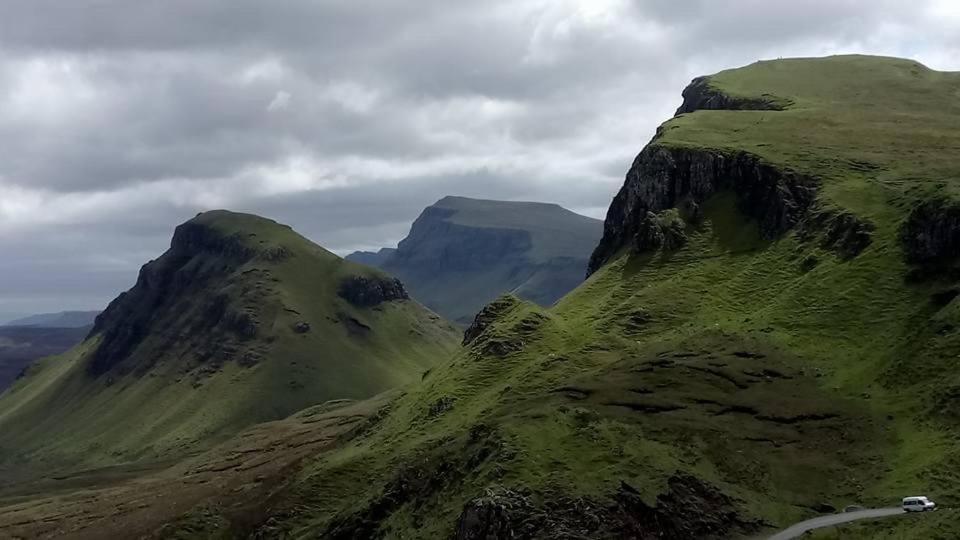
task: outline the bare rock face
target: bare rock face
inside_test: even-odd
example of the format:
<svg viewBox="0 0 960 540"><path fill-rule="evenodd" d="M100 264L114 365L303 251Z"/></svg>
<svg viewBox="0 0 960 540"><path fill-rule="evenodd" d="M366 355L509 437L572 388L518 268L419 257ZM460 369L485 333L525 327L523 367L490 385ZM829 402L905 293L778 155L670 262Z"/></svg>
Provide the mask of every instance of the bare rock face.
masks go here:
<svg viewBox="0 0 960 540"><path fill-rule="evenodd" d="M246 262L263 255L272 260L286 256L279 249L266 254L247 246L235 235L225 235L202 223L188 222L176 228L170 249L159 258L143 266L134 287L117 297L97 318L89 337L101 335L101 341L87 369L94 376L104 374L135 351L148 336L165 334L175 322L195 333L209 333L216 327L241 339L248 339L256 335L258 323L254 314L233 310L226 295L210 295L210 285L219 282ZM180 315L192 311L195 306L206 306L189 320Z"/></svg>
<svg viewBox="0 0 960 540"><path fill-rule="evenodd" d="M697 208L712 195L728 189L736 193L740 211L758 221L764 238L773 238L785 232L798 223L814 203L818 182L810 177L779 169L746 152L716 152L702 149L669 147L658 144L656 138L639 155L628 173L625 183L611 205L606 218L603 237L591 259L587 274L592 274L622 248L654 249L668 241L668 231L673 235L672 244L682 243L681 228L674 220L665 229L658 215L674 208Z"/></svg>
<svg viewBox="0 0 960 540"><path fill-rule="evenodd" d="M374 307L385 302L410 299L403 285L398 279L383 277L351 276L341 282L338 291L338 295L357 307Z"/></svg>
<svg viewBox="0 0 960 540"><path fill-rule="evenodd" d="M669 539L676 540L693 538L716 539L755 533L761 525L741 517L733 501L714 487L692 476L678 472L668 480L668 490L658 496L655 506L647 505L637 490L624 482L610 498L612 502L604 503L587 499L549 498L542 504L537 504L531 494L522 489L490 488L481 496L468 502L460 516L454 536L456 540L528 539L551 538L599 538Z"/></svg>
<svg viewBox="0 0 960 540"><path fill-rule="evenodd" d="M913 264L942 264L950 261L960 255L960 204L941 199L923 202L913 209L899 232L906 260Z"/></svg>

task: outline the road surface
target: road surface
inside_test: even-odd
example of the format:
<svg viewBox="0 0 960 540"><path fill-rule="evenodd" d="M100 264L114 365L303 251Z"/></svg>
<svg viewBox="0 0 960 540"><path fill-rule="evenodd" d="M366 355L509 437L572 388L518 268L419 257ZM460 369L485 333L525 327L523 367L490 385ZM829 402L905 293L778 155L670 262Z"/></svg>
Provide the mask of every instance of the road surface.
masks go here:
<svg viewBox="0 0 960 540"><path fill-rule="evenodd" d="M798 523L770 537L769 540L788 540L798 538L804 533L812 530L841 524L855 521L885 517L897 515L908 515L899 507L890 507L892 508L870 509L823 516Z"/></svg>

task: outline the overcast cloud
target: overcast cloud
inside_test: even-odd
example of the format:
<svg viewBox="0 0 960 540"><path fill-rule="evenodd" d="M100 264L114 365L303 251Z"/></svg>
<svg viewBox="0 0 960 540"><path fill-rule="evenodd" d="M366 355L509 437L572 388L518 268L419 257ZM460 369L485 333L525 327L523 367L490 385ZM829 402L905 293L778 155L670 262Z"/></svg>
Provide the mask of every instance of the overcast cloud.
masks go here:
<svg viewBox="0 0 960 540"><path fill-rule="evenodd" d="M406 0L139 0L3 0L0 4L0 251L0 320L31 312L99 308L134 282L138 267L164 250L174 226L202 210L220 207L260 213L289 224L324 246L340 253L397 243L421 209L446 194L553 202L601 218L634 156L679 103L681 90L692 77L767 58L856 52L911 57L940 70L960 70L960 4L951 0L808 0L799 2L686 0Z"/></svg>

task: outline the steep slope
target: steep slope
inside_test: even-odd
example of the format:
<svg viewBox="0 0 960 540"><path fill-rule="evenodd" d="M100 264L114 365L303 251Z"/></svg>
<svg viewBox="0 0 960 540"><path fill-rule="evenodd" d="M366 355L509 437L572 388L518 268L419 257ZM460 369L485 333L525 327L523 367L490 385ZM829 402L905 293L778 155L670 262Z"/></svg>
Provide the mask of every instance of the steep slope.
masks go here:
<svg viewBox="0 0 960 540"><path fill-rule="evenodd" d="M582 282L587 260L601 233L601 222L551 204L479 200L460 197L447 197L425 209L414 223L408 236L400 242L396 250L384 249L377 253L361 252L348 256L349 260L380 267L406 283L414 297L449 320L466 325L483 306L501 294L509 292L547 307Z"/></svg>
<svg viewBox="0 0 960 540"><path fill-rule="evenodd" d="M134 287L114 300L100 316L86 341L66 354L37 363L0 400L0 464L24 462L33 467L57 464L101 465L127 461L169 459L213 444L251 424L281 418L310 405L334 398L363 398L416 378L456 347L454 330L435 315L409 299L401 283L377 271L341 259L306 240L287 227L256 216L216 211L202 214L177 228L168 252L144 266Z"/></svg>
<svg viewBox="0 0 960 540"><path fill-rule="evenodd" d="M9 327L34 327L57 328L80 328L92 325L99 311L66 311L62 312L38 314L11 321L3 325Z"/></svg>
<svg viewBox="0 0 960 540"><path fill-rule="evenodd" d="M26 367L36 360L44 357L63 353L81 342L90 330L90 326L77 328L0 326L0 394L7 388Z"/></svg>
<svg viewBox="0 0 960 540"><path fill-rule="evenodd" d="M467 333L467 350L387 405L375 422L310 462L267 502L262 524L241 529L252 536L523 538L731 538L755 536L832 506L893 504L905 493L926 493L950 507L960 498L960 417L957 413L959 342L953 201L960 174L960 144L960 75L934 72L912 61L858 56L764 62L697 81L685 92L685 104L638 157L611 208L589 280L548 311L510 296L487 306ZM941 537L955 537L960 523L909 521L912 534L929 525Z"/></svg>

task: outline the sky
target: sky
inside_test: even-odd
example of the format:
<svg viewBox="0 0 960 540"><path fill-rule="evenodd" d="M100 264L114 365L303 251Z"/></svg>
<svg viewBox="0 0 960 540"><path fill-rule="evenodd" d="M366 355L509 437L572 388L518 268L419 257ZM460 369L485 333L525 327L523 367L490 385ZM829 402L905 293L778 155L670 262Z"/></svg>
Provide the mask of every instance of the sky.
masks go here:
<svg viewBox="0 0 960 540"><path fill-rule="evenodd" d="M221 208L258 213L285 223L336 253L396 245L422 208L446 195L553 202L602 219L633 158L680 103L680 92L693 77L770 58L855 53L910 57L938 70L960 71L960 3L952 0L810 0L786 2L763 0L403 0L140 0L3 0L0 4L0 282L0 321L25 314L70 309L99 309L135 282L138 268L167 249L174 226L203 210Z"/></svg>

